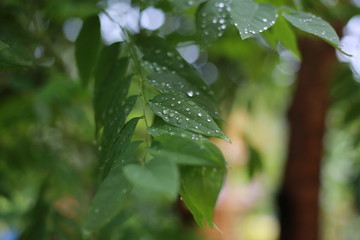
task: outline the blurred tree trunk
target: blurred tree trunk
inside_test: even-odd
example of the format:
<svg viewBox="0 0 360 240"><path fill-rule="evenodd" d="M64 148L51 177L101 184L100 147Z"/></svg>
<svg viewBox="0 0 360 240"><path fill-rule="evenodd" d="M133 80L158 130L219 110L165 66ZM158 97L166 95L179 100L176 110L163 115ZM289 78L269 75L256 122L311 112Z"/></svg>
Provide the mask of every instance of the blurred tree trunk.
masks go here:
<svg viewBox="0 0 360 240"><path fill-rule="evenodd" d="M319 199L320 177L321 161L323 154L323 138L325 130L325 120L329 102L328 98L329 86L336 60L334 48L322 41L311 39L301 39L300 46L303 59L298 75L296 86L292 101L288 111L289 129L289 141L287 161L284 171L283 181L280 190L278 198L278 205L279 209L281 230L280 240L319 240Z"/></svg>

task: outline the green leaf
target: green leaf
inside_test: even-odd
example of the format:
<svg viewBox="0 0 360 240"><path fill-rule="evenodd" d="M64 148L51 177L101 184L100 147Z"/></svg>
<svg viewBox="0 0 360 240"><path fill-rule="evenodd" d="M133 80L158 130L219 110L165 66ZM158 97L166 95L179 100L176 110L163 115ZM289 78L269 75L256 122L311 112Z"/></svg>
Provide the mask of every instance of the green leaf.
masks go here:
<svg viewBox="0 0 360 240"><path fill-rule="evenodd" d="M338 36L335 31L330 24L318 17L312 14L303 12L295 12L291 13L282 13L283 17L292 24L292 25L305 32L312 34L321 38L330 44L336 47L339 47L340 41Z"/></svg>
<svg viewBox="0 0 360 240"><path fill-rule="evenodd" d="M200 6L196 14L196 21L197 31L199 35L201 41L204 45L208 45L215 41L222 36L225 30L231 23L230 15L229 11L231 10L231 1L227 0L221 1L223 0L210 0Z"/></svg>
<svg viewBox="0 0 360 240"><path fill-rule="evenodd" d="M89 236L92 233L98 230L102 227L107 223L120 212L125 203L129 196L132 186L127 180L122 171L122 166L117 166L112 169L108 176L101 184L98 190L91 203L91 205L85 220L83 227L85 236Z"/></svg>
<svg viewBox="0 0 360 240"><path fill-rule="evenodd" d="M0 50L2 50L6 48L9 48L9 45L4 42L0 40Z"/></svg>
<svg viewBox="0 0 360 240"><path fill-rule="evenodd" d="M108 131L112 133L110 134L104 135L102 144L101 163L101 168L100 166L102 180L106 177L113 165L121 165L126 161L123 159L123 155L128 146L133 135L137 124L140 118L134 118L129 120L123 128L113 131Z"/></svg>
<svg viewBox="0 0 360 240"><path fill-rule="evenodd" d="M149 134L154 137L157 137L163 135L174 135L188 138L194 140L200 141L204 141L208 139L203 136L189 131L184 130L184 129L168 125L161 120L155 120L154 124L149 128L148 129Z"/></svg>
<svg viewBox="0 0 360 240"><path fill-rule="evenodd" d="M194 85L190 82L183 78L177 75L170 73L155 73L148 76L147 79L151 86L153 87L161 93L168 94L173 94L180 95L185 98L189 98L196 103L205 110L214 118L221 119L221 117L217 111L216 112L215 104L211 98L207 96L205 92Z"/></svg>
<svg viewBox="0 0 360 240"><path fill-rule="evenodd" d="M276 23L269 31L263 32L263 34L270 46L271 45L275 50L277 47L277 43L279 42L290 51L292 52L297 59L300 59L300 52L298 48L296 36L292 29L291 29L289 25L282 16L279 16L276 22Z"/></svg>
<svg viewBox="0 0 360 240"><path fill-rule="evenodd" d="M263 164L261 156L259 152L255 147L248 143L248 151L249 155L248 166L248 173L250 178L251 178L257 173L262 171L263 169Z"/></svg>
<svg viewBox="0 0 360 240"><path fill-rule="evenodd" d="M154 138L152 147L148 150L151 154L159 158L168 159L179 164L190 165L223 166L225 162L224 158L222 154L218 148L208 140L198 141L193 141L196 140L189 137L185 135L178 136L171 133L162 135L158 137Z"/></svg>
<svg viewBox="0 0 360 240"><path fill-rule="evenodd" d="M84 22L83 26L75 43L75 54L76 62L80 77L84 85L87 84L91 76L97 59L98 53L101 44L100 25L98 16L94 16L87 18Z"/></svg>
<svg viewBox="0 0 360 240"><path fill-rule="evenodd" d="M203 2L207 1L205 0L169 0L169 1L173 6L176 11L181 12L185 10L193 7L202 3Z"/></svg>
<svg viewBox="0 0 360 240"><path fill-rule="evenodd" d="M240 33L242 39L245 39L251 37L256 34L258 34L266 30L272 26L275 22L277 17L276 10L273 5L267 4L257 4L251 0L242 0L240 1L232 1L231 12L232 19L235 25L238 29Z"/></svg>
<svg viewBox="0 0 360 240"><path fill-rule="evenodd" d="M220 192L224 180L225 174L225 167L188 167L182 167L180 173L181 171L181 181L180 194L184 202L194 217L197 223L203 228L205 227L205 221L207 222L208 226L213 227L213 212L219 192Z"/></svg>
<svg viewBox="0 0 360 240"><path fill-rule="evenodd" d="M208 113L192 101L176 95L164 94L163 95L159 95L149 100L149 105L151 109L167 123L172 125L178 127L198 133L208 136L212 136L220 138L230 142L230 139L226 137Z"/></svg>
<svg viewBox="0 0 360 240"><path fill-rule="evenodd" d="M101 86L108 76L112 69L115 64L120 52L120 43L114 43L109 46L106 46L102 49L97 62L95 72L94 74L95 78L95 89L96 89Z"/></svg>
<svg viewBox="0 0 360 240"><path fill-rule="evenodd" d="M0 20L1 24L0 31L0 37L1 41L0 46L0 71L5 71L20 70L28 68L33 65L33 55L35 47L40 45L36 41L31 33L30 33L28 28L23 26L19 21L19 14L21 14L19 10L15 8L4 5L1 5L0 14Z"/></svg>
<svg viewBox="0 0 360 240"><path fill-rule="evenodd" d="M128 60L124 58L116 61L112 64L112 66L107 75L101 82L97 82L95 90L94 102L95 114L95 119L97 127L97 131L104 126L106 119L112 121L116 117L120 117L123 115L116 110L124 105L124 101L128 93L129 88L131 80L130 76L127 77L125 76L128 65ZM123 120L125 121L126 116ZM124 124L124 122L121 123Z"/></svg>
<svg viewBox="0 0 360 240"><path fill-rule="evenodd" d="M142 59L146 61L150 64L150 69L155 72L175 72L188 81L194 86L200 89L207 95L211 98L214 98L213 93L208 86L205 81L192 66L187 63L181 56L177 50L168 44L168 42L161 38L157 37L147 37L141 36L136 39L137 46L138 46L144 55Z"/></svg>
<svg viewBox="0 0 360 240"><path fill-rule="evenodd" d="M179 173L177 167L175 163L166 159L162 159L156 158L147 162L145 166L143 166L136 164L131 164L124 167L124 173L128 180L135 186L149 190L155 192L159 195L164 196L168 200L172 201L176 199L179 188Z"/></svg>

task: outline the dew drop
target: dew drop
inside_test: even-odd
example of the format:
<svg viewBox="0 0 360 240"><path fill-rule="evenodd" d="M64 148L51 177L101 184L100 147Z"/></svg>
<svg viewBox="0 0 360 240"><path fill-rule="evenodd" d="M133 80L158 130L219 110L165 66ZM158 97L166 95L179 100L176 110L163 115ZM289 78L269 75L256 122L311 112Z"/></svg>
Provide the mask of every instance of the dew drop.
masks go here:
<svg viewBox="0 0 360 240"><path fill-rule="evenodd" d="M187 95L190 97L193 97L194 93L193 91L187 91Z"/></svg>
<svg viewBox="0 0 360 240"><path fill-rule="evenodd" d="M170 113L169 116L170 117L174 117L176 115L174 113Z"/></svg>
<svg viewBox="0 0 360 240"><path fill-rule="evenodd" d="M161 112L165 115L168 113L168 110L165 109Z"/></svg>
<svg viewBox="0 0 360 240"><path fill-rule="evenodd" d="M197 115L198 117L202 117L202 113L198 113Z"/></svg>

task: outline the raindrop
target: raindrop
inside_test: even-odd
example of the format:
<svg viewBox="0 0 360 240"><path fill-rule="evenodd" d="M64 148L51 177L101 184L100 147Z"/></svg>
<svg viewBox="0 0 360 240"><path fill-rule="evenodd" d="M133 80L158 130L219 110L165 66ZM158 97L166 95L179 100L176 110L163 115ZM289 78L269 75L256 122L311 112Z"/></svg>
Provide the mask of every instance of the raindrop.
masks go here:
<svg viewBox="0 0 360 240"><path fill-rule="evenodd" d="M202 116L202 113L198 113L197 116L200 117Z"/></svg>
<svg viewBox="0 0 360 240"><path fill-rule="evenodd" d="M161 112L165 115L168 113L168 110L165 109Z"/></svg>
<svg viewBox="0 0 360 240"><path fill-rule="evenodd" d="M211 118L210 120L208 117L207 122L211 122Z"/></svg>
<svg viewBox="0 0 360 240"><path fill-rule="evenodd" d="M170 113L169 116L170 117L174 117L176 115L174 113Z"/></svg>
<svg viewBox="0 0 360 240"><path fill-rule="evenodd" d="M193 91L189 90L191 91L187 91L187 95L190 97L193 97L194 94Z"/></svg>
<svg viewBox="0 0 360 240"><path fill-rule="evenodd" d="M263 18L262 20L263 22L267 22L269 21L265 18Z"/></svg>

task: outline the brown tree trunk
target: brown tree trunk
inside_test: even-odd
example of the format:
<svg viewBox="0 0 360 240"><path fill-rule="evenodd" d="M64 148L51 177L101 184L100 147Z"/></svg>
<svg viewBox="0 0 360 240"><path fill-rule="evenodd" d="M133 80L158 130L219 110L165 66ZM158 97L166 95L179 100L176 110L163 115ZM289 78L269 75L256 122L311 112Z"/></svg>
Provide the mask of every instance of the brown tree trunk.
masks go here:
<svg viewBox="0 0 360 240"><path fill-rule="evenodd" d="M287 161L284 171L283 181L279 192L278 201L281 229L280 240L319 240L319 201L320 175L321 161L323 153L323 138L325 130L325 119L328 106L328 91L334 65L336 64L335 51L331 46L320 40L308 39L304 39L300 42L300 46L303 58L301 67L298 74L297 83L292 102L288 111L289 129L290 132Z"/></svg>

